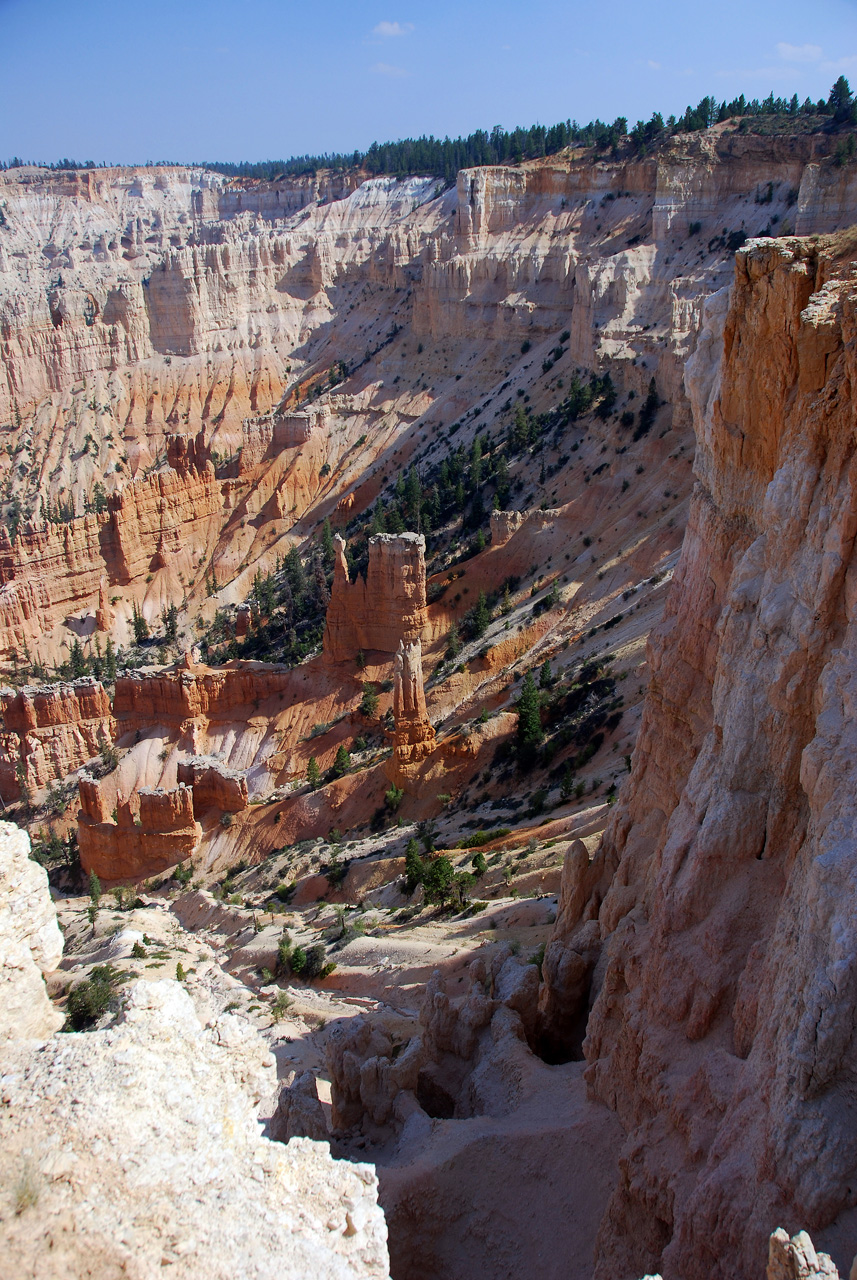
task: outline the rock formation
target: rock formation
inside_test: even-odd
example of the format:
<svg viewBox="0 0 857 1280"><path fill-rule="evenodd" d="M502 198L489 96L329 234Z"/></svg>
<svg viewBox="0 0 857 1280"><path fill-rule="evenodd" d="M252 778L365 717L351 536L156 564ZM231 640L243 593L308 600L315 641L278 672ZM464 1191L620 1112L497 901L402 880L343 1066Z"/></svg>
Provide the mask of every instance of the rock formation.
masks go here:
<svg viewBox="0 0 857 1280"><path fill-rule="evenodd" d="M3 1052L4 1104L0 1118L0 1170L5 1186L34 1189L3 1222L4 1276L16 1280L36 1274L47 1280L82 1274L156 1276L167 1270L179 1280L252 1273L266 1280L387 1280L386 1226L376 1198L376 1177L370 1165L333 1161L325 1144L295 1137L287 1146L261 1138L256 1112L259 1100L276 1086L275 1060L255 1031L231 1014L220 1015L203 1026L188 993L175 981L139 981L126 990L120 1022L111 1029L51 1038L35 1055L23 1047Z"/></svg>
<svg viewBox="0 0 857 1280"><path fill-rule="evenodd" d="M394 654L401 641L410 642L420 638L427 623L425 560L425 538L412 532L399 535L379 534L369 538L369 563L366 577L350 582L345 552L345 541L337 534L334 538L336 549L335 574L324 634L324 652L330 662L354 661L360 650Z"/></svg>
<svg viewBox="0 0 857 1280"><path fill-rule="evenodd" d="M115 822L109 816L99 782L82 776L79 786L81 808L78 819L78 841L82 868L88 874L95 871L101 881L108 884L126 880L137 881L165 870L192 857L203 832L194 818L194 794L191 787L181 784L174 790L141 788L126 799L120 795L117 801Z"/></svg>
<svg viewBox="0 0 857 1280"><path fill-rule="evenodd" d="M766 1280L839 1280L839 1273L828 1254L817 1253L811 1239L805 1231L801 1231L790 1239L787 1232L780 1227L770 1237ZM854 1276L853 1266L850 1275Z"/></svg>
<svg viewBox="0 0 857 1280"><path fill-rule="evenodd" d="M771 1222L807 1223L821 1243L852 1204L857 1175L857 1140L848 1116L857 990L852 979L854 760L851 706L855 663L854 578L855 439L850 390L857 375L852 337L857 321L857 292L851 278L852 240L758 241L737 254L734 289L709 301L706 328L686 376L697 428L697 490L664 622L650 645L652 680L630 778L593 865L571 859L556 934L545 955L546 1002L572 1053L575 1018L592 1001L584 1044L590 1094L615 1109L628 1133L616 1186L601 1232L596 1277L636 1274L657 1264L688 1279L760 1274Z"/></svg>
<svg viewBox="0 0 857 1280"><path fill-rule="evenodd" d="M269 1136L274 1140L286 1143L296 1137L309 1138L318 1141L327 1141L328 1131L323 1108L319 1099L315 1077L310 1070L297 1076L292 1072L280 1087L276 1110L268 1125Z"/></svg>
<svg viewBox="0 0 857 1280"><path fill-rule="evenodd" d="M105 744L113 741L115 727L108 694L99 681L86 677L70 683L60 683L42 687L26 686L18 690L0 689L0 710L3 720L3 731L0 735L0 796L6 803L18 799L21 779L30 790L40 789L78 769L99 754Z"/></svg>
<svg viewBox="0 0 857 1280"><path fill-rule="evenodd" d="M121 734L127 728L142 729L160 725L192 737L195 728L210 720L227 717L242 708L247 708L260 701L289 691L294 679L290 669L262 663L241 663L214 669L200 663L186 662L175 670L124 675L117 678L114 697L114 713L117 723L117 732Z"/></svg>
<svg viewBox="0 0 857 1280"><path fill-rule="evenodd" d="M396 653L395 666L393 708L395 728L393 754L390 759L389 776L394 785L402 786L412 779L420 763L433 751L435 744L435 731L431 724L426 707L423 672L421 642L419 638L412 641L401 641Z"/></svg>
<svg viewBox="0 0 857 1280"><path fill-rule="evenodd" d="M246 776L241 772L227 767L217 760L209 757L190 757L179 762L177 768L177 779L179 784L191 787L193 795L193 812L195 817L200 818L209 808L231 813L245 809L249 802Z"/></svg>
<svg viewBox="0 0 857 1280"><path fill-rule="evenodd" d="M43 976L57 967L62 956L63 944L49 890L46 871L29 858L30 842L27 833L4 821L0 826L0 1053L8 1040L40 1039L50 1035L62 1025L63 1017L48 999Z"/></svg>
<svg viewBox="0 0 857 1280"><path fill-rule="evenodd" d="M528 1037L534 1033L539 979L536 966L520 961L509 947L497 949L488 968L481 959L471 962L468 993L454 1002L447 995L440 972L436 972L428 984L420 1016L422 1035L411 1040L403 1054L395 1054L388 1035L359 1017L331 1030L327 1053L332 1085L333 1127L345 1129L363 1122L368 1128L401 1127L416 1104L429 1116L448 1118L500 1113L510 1107L514 1090L514 1059L524 1053Z"/></svg>

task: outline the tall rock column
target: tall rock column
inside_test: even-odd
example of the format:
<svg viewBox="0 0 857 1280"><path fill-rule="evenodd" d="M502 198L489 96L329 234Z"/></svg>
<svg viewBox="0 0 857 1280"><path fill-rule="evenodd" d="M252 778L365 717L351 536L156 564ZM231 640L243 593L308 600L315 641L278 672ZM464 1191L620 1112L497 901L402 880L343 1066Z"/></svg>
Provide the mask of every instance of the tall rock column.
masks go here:
<svg viewBox="0 0 857 1280"><path fill-rule="evenodd" d="M395 724L394 750L388 765L388 776L395 785L404 787L413 776L417 766L434 750L435 733L428 717L425 699L421 642L417 639L409 642L400 641L396 655L393 711Z"/></svg>

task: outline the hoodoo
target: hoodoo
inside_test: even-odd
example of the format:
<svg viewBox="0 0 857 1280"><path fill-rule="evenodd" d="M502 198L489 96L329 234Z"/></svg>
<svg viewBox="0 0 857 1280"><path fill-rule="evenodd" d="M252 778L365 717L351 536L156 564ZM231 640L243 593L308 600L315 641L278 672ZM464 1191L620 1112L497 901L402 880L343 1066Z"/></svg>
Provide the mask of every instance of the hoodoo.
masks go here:
<svg viewBox="0 0 857 1280"><path fill-rule="evenodd" d="M389 774L392 782L397 785L407 785L415 775L418 766L434 749L435 733L427 713L424 686L421 642L418 638L410 642L401 641L396 653L395 666L393 707L394 725L394 745Z"/></svg>
<svg viewBox="0 0 857 1280"><path fill-rule="evenodd" d="M369 538L369 557L366 577L350 581L344 539L335 534L335 571L324 637L324 653L331 662L353 661L361 650L393 655L402 641L408 643L421 638L427 623L425 554L425 538L413 532L398 535L380 534Z"/></svg>

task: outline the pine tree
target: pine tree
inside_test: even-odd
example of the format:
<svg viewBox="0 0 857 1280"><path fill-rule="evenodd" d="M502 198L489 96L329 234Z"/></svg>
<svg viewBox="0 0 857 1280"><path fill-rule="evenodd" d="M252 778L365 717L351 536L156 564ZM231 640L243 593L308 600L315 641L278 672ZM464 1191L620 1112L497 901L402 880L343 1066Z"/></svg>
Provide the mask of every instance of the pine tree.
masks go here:
<svg viewBox="0 0 857 1280"><path fill-rule="evenodd" d="M446 652L449 657L454 658L458 655L462 646L457 625L453 622L447 637L447 647Z"/></svg>
<svg viewBox="0 0 857 1280"><path fill-rule="evenodd" d="M350 753L344 744L341 744L337 751L332 771L335 778L343 777L350 767L351 763Z"/></svg>
<svg viewBox="0 0 857 1280"><path fill-rule="evenodd" d="M135 643L140 644L149 638L150 633L148 625L145 619L135 603L134 603L132 617L132 625Z"/></svg>
<svg viewBox="0 0 857 1280"><path fill-rule="evenodd" d="M474 637L478 639L483 635L491 621L492 615L487 603L486 597L484 592L480 592L477 603L473 610L472 617L472 629Z"/></svg>
<svg viewBox="0 0 857 1280"><path fill-rule="evenodd" d="M374 508L371 529L371 534L376 535L386 531L386 521L380 496L377 500Z"/></svg>
<svg viewBox="0 0 857 1280"><path fill-rule="evenodd" d="M425 872L425 864L421 856L419 844L416 838L412 837L407 844L405 852L405 865L406 887L408 894L412 894L417 886L421 883Z"/></svg>
<svg viewBox="0 0 857 1280"><path fill-rule="evenodd" d="M105 675L108 682L114 682L116 678L116 656L112 640L108 638L106 646L104 665Z"/></svg>
<svg viewBox="0 0 857 1280"><path fill-rule="evenodd" d="M517 708L518 720L517 735L518 758L524 766L531 766L535 761L536 755L543 738L540 716L540 698L531 670L525 675Z"/></svg>
<svg viewBox="0 0 857 1280"><path fill-rule="evenodd" d="M371 718L375 716L377 711L379 696L374 684L370 683L364 683L362 687L362 697L359 709L364 716Z"/></svg>
<svg viewBox="0 0 857 1280"><path fill-rule="evenodd" d="M539 686L542 690L546 690L550 689L553 683L553 677L549 660L546 659L542 666L540 674Z"/></svg>
<svg viewBox="0 0 857 1280"><path fill-rule="evenodd" d="M307 768L307 781L312 789L317 789L321 778L321 772L316 758L313 754L309 760Z"/></svg>
<svg viewBox="0 0 857 1280"><path fill-rule="evenodd" d="M87 662L79 641L75 639L72 645L70 658L71 672L73 678L77 679L87 674Z"/></svg>

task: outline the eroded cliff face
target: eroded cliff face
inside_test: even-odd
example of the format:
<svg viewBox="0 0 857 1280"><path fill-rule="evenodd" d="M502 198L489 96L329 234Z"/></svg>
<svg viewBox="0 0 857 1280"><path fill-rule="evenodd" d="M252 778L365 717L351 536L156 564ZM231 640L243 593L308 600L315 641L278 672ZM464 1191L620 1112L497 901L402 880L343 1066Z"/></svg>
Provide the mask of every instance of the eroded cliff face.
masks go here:
<svg viewBox="0 0 857 1280"><path fill-rule="evenodd" d="M689 1278L759 1275L772 1223L809 1227L825 1247L841 1245L838 1226L854 1204L857 1145L851 1120L856 989L853 975L854 837L855 501L854 343L857 297L853 279L853 236L825 240L758 242L738 254L732 291L709 301L706 330L686 375L697 431L696 485L685 543L663 623L650 643L651 684L630 779L595 861L568 862L558 927L545 959L546 992L557 1027L568 1032L591 979L593 999L583 1046L590 1094L616 1111L627 1133L613 1197L600 1232L596 1276L630 1278L650 1268Z"/></svg>
<svg viewBox="0 0 857 1280"><path fill-rule="evenodd" d="M22 782L31 790L39 789L67 776L98 755L105 744L113 740L114 722L108 693L99 681L87 677L71 683L0 691L0 712L3 722L3 731L0 735L0 796L6 803L18 799Z"/></svg>
<svg viewBox="0 0 857 1280"><path fill-rule="evenodd" d="M825 138L755 139L715 130L699 139L678 139L657 158L605 165L588 157L461 172L456 190L444 191L436 179L338 178L245 184L186 168L103 170L73 175L17 170L0 175L0 333L3 355L0 418L7 448L0 461L7 513L19 510L16 545L0 547L0 652L28 643L33 656L54 662L73 631L84 638L108 627L116 643L127 641L133 604L151 621L171 602L191 619L205 609L212 575L222 604L242 599L257 569L265 569L312 528L311 512L358 509L374 501L386 475L435 429L493 399L496 412L524 342L547 343L568 328L568 358L586 369L609 367L626 390L644 393L653 374L676 429L690 423L680 372L694 344L704 297L727 282L731 264L722 229L755 233L773 227L822 232L844 223L852 198L850 170L830 165ZM343 394L327 385L328 371L343 359L352 371ZM294 413L299 384L322 396L306 417ZM78 518L56 521L59 502Z"/></svg>

